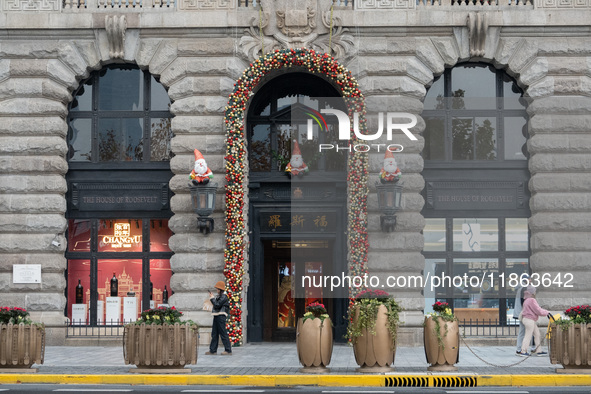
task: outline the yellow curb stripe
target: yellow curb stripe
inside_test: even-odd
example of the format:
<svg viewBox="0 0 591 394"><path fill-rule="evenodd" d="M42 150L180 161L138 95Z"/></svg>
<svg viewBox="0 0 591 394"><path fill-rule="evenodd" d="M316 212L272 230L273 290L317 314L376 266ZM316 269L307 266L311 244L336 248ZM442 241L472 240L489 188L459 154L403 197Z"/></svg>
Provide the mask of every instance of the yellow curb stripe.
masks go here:
<svg viewBox="0 0 591 394"><path fill-rule="evenodd" d="M290 386L360 387L384 387L387 378L407 379L428 378L429 386L433 387L434 379L439 377L453 378L471 376L477 379L477 386L511 386L515 387L526 386L591 386L591 375L461 375L440 375L422 374L406 375L402 374L382 375L285 375L191 375L153 374L105 375L87 375L27 374L0 374L0 384L18 384L22 383L35 384L98 384L145 385L216 385L281 387Z"/></svg>

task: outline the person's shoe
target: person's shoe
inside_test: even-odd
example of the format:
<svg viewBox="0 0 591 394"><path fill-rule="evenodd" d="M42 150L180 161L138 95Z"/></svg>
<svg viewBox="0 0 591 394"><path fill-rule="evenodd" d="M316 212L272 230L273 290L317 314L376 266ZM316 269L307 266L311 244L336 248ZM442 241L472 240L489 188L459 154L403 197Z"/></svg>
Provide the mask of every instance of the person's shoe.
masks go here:
<svg viewBox="0 0 591 394"><path fill-rule="evenodd" d="M526 357L530 357L531 355L530 353L524 352L520 352L516 354L519 356Z"/></svg>
<svg viewBox="0 0 591 394"><path fill-rule="evenodd" d="M205 355L217 355L217 353L213 352L213 353L209 351L205 352Z"/></svg>
<svg viewBox="0 0 591 394"><path fill-rule="evenodd" d="M540 351L535 354L539 357L542 357L548 355L548 353L543 351Z"/></svg>
<svg viewBox="0 0 591 394"><path fill-rule="evenodd" d="M516 355L520 355L521 351L519 350L517 350L516 353Z"/></svg>
<svg viewBox="0 0 591 394"><path fill-rule="evenodd" d="M223 356L229 356L227 355L231 356L232 354L232 352L227 352L225 351L220 354Z"/></svg>

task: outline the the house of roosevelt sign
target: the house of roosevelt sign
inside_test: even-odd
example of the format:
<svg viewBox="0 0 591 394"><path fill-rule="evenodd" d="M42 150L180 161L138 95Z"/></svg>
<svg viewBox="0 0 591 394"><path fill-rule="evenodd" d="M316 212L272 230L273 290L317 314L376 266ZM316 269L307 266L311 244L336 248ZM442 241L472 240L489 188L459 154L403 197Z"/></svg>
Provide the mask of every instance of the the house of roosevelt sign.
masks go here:
<svg viewBox="0 0 591 394"><path fill-rule="evenodd" d="M428 209L443 210L506 210L523 208L525 203L524 190L525 185L524 182L480 181L439 181L437 182L428 182L426 193L426 206Z"/></svg>

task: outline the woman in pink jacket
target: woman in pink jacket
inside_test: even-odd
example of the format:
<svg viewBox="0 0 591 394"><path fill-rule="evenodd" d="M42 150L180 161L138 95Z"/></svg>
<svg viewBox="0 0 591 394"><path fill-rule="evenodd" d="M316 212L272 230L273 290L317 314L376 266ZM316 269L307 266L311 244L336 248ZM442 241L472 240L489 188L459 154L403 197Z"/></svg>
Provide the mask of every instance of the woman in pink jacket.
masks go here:
<svg viewBox="0 0 591 394"><path fill-rule="evenodd" d="M550 315L548 311L540 307L535 297L536 289L530 285L524 293L525 300L523 304L523 308L521 314L523 323L525 327L525 336L522 345L521 351L518 355L526 357L531 356L528 352L528 346L531 342L532 333L533 334L535 346L535 353L539 356L547 355L547 352L540 351L541 342L540 341L540 331L537 325L538 318L541 316L545 316Z"/></svg>

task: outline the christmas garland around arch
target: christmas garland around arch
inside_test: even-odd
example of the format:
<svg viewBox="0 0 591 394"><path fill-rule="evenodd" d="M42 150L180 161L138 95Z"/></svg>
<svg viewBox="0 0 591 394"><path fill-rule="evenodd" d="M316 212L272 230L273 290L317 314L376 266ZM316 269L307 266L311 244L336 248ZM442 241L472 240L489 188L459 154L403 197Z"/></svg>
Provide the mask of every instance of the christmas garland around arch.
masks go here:
<svg viewBox="0 0 591 394"><path fill-rule="evenodd" d="M243 216L245 188L245 141L244 121L246 105L256 87L264 76L275 70L285 68L296 67L317 75L324 75L333 81L338 87L347 104L350 119L353 119L353 112L359 113L359 129L362 134L366 133L365 107L363 97L357 82L350 72L336 62L334 58L325 53L320 53L306 49L287 49L266 54L250 64L236 83L225 110L226 144L225 169L225 200L226 244L224 254L224 274L227 280L227 291L230 302L230 314L227 324L230 339L233 344L242 344L243 329L242 324L242 287L244 273L244 259L246 230ZM347 179L348 187L348 226L349 276L362 275L367 273L368 236L367 231L368 160L367 153L353 151L349 154ZM354 144L356 140L354 133L349 143Z"/></svg>

